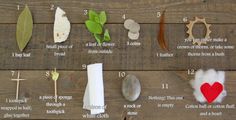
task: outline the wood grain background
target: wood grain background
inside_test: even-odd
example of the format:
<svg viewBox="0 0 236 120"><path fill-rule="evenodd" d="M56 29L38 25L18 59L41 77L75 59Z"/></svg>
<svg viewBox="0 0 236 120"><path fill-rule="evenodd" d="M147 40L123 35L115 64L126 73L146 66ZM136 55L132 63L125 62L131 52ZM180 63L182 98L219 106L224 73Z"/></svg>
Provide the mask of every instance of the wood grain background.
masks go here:
<svg viewBox="0 0 236 120"><path fill-rule="evenodd" d="M188 81L194 78L186 73L188 69L206 69L213 68L226 71L226 87L228 94L222 104L236 104L236 90L235 85L236 71L236 50L223 50L225 57L188 57L186 53L196 51L213 52L209 50L179 50L176 46L183 45L191 45L191 43L185 43L184 40L188 35L186 33L186 25L188 22L183 21L184 17L188 20L193 20L195 16L201 17L205 17L208 23L213 25L211 28L212 32L211 37L216 38L228 38L227 42L220 45L236 45L236 0L118 0L36 0L0 0L0 81L0 106L6 106L5 99L15 97L15 83L11 81L11 70L22 70L22 76L28 80L21 83L20 90L20 98L28 98L33 109L30 113L32 119L82 119L82 114L86 114L89 112L82 109L83 102L82 101L85 88L87 81L86 71L81 65L99 62L104 63L104 68L105 102L108 107L106 111L109 115L111 120L122 120L126 119L143 120L185 120L189 119L198 120L236 120L235 109L185 109L185 104L198 104L192 94L193 91ZM101 10L106 10L108 17L108 22L106 27L110 29L112 43L116 43L114 47L103 48L95 47L85 47L86 43L95 41L85 27L84 22L88 17L83 12L88 9ZM52 54L58 50L52 50L46 49L46 45L53 45L53 26L55 9L58 6L65 10L72 25L71 33L67 41L60 45L73 45L73 49L65 49L66 57L56 57ZM34 21L34 29L32 38L24 52L31 53L31 58L16 58L12 57L12 52L20 53L17 46L15 36L16 23L19 13L23 10L25 3L29 6L33 15ZM53 82L46 79L45 72L56 67L61 74L58 87L59 94L73 96L72 101L67 102L65 109L67 113L63 115L49 115L45 114L46 107L44 103L37 98L42 95L53 95ZM118 75L119 71L124 71L128 74L134 74L140 79L142 86L142 91L141 96L136 102L132 103L127 102L122 96L121 91L121 79ZM162 12L166 8L166 22L165 34L170 50L168 53L173 53L175 57L169 58L161 58L156 56L157 53L167 53L161 50L156 39L159 28L159 19L156 12ZM131 18L140 23L141 27L139 43L142 45L137 47L126 45L128 40L127 32L123 26L124 19L121 17L125 14L127 18ZM154 101L148 100L148 96L184 96L184 100L180 101ZM198 113L207 111L221 111L223 116L201 117ZM110 49L114 52L111 54L88 54L88 50L93 50ZM200 37L204 35L204 27L197 24L194 28L194 35ZM158 103L174 103L175 107L171 109L161 108L156 107ZM123 109L125 104L142 104L141 109ZM138 111L138 116L126 116L127 111ZM161 84L169 84L169 90L163 90ZM4 112L0 111L0 119L2 119ZM210 43L206 45L217 45L217 43Z"/></svg>

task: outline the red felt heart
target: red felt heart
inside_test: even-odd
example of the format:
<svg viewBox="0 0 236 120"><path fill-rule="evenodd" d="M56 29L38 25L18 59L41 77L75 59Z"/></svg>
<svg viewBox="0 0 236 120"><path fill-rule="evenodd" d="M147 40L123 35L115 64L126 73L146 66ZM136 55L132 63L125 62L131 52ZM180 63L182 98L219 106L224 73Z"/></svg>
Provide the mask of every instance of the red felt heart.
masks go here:
<svg viewBox="0 0 236 120"><path fill-rule="evenodd" d="M221 83L217 82L215 82L212 86L208 83L204 83L201 87L201 89L200 87L202 93L206 99L207 99L208 103L212 103L219 95L223 90L223 85Z"/></svg>

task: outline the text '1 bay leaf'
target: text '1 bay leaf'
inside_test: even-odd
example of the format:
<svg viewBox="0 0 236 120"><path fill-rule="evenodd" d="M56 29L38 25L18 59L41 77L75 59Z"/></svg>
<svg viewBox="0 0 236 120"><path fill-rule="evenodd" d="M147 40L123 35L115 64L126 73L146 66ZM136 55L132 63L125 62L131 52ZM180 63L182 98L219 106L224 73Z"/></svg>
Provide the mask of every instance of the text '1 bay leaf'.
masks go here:
<svg viewBox="0 0 236 120"><path fill-rule="evenodd" d="M18 18L17 24L16 37L17 43L20 50L21 51L23 51L25 47L26 47L28 43L31 38L33 29L33 21L31 13L29 7L26 5L24 9L20 14Z"/></svg>

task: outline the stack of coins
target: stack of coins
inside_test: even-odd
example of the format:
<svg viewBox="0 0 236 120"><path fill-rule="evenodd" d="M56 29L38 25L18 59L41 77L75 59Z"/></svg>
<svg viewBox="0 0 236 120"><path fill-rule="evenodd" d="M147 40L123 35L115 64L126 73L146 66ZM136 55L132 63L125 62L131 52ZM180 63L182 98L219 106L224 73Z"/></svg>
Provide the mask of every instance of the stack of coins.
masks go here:
<svg viewBox="0 0 236 120"><path fill-rule="evenodd" d="M126 21L125 19L124 26L128 31L129 29L128 35L129 39L133 40L137 40L139 37L140 25L138 23L131 19L127 19Z"/></svg>

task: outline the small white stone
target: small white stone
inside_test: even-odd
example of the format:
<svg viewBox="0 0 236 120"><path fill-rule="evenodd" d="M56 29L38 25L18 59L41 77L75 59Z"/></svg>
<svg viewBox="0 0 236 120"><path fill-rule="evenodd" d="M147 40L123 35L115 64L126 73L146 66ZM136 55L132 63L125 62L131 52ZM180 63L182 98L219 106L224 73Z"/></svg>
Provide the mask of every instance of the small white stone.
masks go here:
<svg viewBox="0 0 236 120"><path fill-rule="evenodd" d="M55 15L54 28L54 42L56 43L60 43L66 41L69 35L71 26L70 27L70 23L67 17L66 18L66 14L61 8L57 7Z"/></svg>

